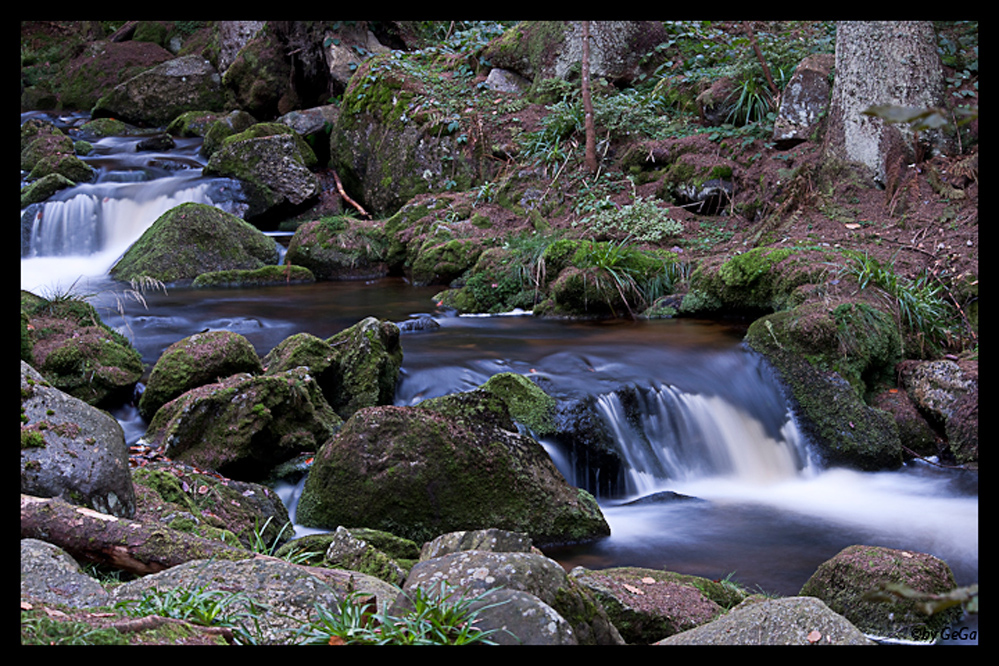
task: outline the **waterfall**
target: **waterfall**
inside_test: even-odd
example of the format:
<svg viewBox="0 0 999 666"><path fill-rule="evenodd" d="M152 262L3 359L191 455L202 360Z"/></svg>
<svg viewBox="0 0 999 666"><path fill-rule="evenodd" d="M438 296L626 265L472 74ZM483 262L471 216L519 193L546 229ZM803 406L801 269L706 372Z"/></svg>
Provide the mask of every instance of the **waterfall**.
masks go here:
<svg viewBox="0 0 999 666"><path fill-rule="evenodd" d="M24 289L66 288L81 277L103 277L122 253L146 231L159 216L175 206L190 202L214 205L212 197L213 183L186 175L158 179L151 182L107 182L77 186L50 200L22 211L22 231L26 253L21 262L21 284Z"/></svg>
<svg viewBox="0 0 999 666"><path fill-rule="evenodd" d="M668 384L644 388L634 387L601 395L596 400L597 410L615 441L624 464L624 493L630 496L646 494L667 488L670 483L714 477L721 477L754 484L765 484L794 478L811 467L808 449L789 410L780 415L770 414L762 418L721 396L685 392Z"/></svg>

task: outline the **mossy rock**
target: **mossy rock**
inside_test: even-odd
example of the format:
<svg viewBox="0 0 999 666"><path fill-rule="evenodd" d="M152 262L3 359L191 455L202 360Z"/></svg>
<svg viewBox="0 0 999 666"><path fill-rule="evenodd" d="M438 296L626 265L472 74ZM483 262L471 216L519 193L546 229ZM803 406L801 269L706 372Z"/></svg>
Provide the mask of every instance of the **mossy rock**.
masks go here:
<svg viewBox="0 0 999 666"><path fill-rule="evenodd" d="M411 277L414 284L421 285L449 284L461 276L474 265L484 250L482 241L469 239L454 239L443 242L431 240L422 244L416 252L412 262Z"/></svg>
<svg viewBox="0 0 999 666"><path fill-rule="evenodd" d="M333 367L337 392L331 404L334 410L346 419L360 408L392 404L403 358L399 328L395 323L368 317L357 324L325 340L335 352Z"/></svg>
<svg viewBox="0 0 999 666"><path fill-rule="evenodd" d="M198 333L171 344L160 356L153 368L139 404L140 413L147 419L151 418L161 406L189 390L241 372L260 374L263 368L254 348L246 338L232 331L218 330Z"/></svg>
<svg viewBox="0 0 999 666"><path fill-rule="evenodd" d="M961 617L961 607L953 607L933 615L928 615L918 609L916 600L910 598L886 602L866 598L868 594L879 592L885 584L901 585L915 592L934 595L945 594L957 587L950 567L940 559L924 553L873 546L855 545L844 549L835 556L820 565L812 576L803 586L799 594L818 598L865 633L886 638L923 641L939 636L944 629Z"/></svg>
<svg viewBox="0 0 999 666"><path fill-rule="evenodd" d="M248 223L211 205L195 203L185 203L171 209L159 217L125 253L111 269L110 274L114 279L127 281L145 276L167 283L193 280L202 273L235 269L254 270L277 262L277 250L273 240Z"/></svg>
<svg viewBox="0 0 999 666"><path fill-rule="evenodd" d="M307 478L296 517L303 525L332 528L338 525L370 527L422 542L443 533L465 529L496 528L528 533L537 544L591 540L610 531L592 496L565 483L543 448L531 438L481 422L458 422L452 417L425 408L385 406L359 410L348 420L340 434L321 449Z"/></svg>
<svg viewBox="0 0 999 666"><path fill-rule="evenodd" d="M142 441L154 447L165 447L166 455L172 459L215 471L234 479L253 481L265 478L273 467L292 458L302 451L316 450L338 431L342 421L330 407L307 368L296 368L279 374L255 377L245 373L235 374L221 381L191 389L159 409L152 418Z"/></svg>
<svg viewBox="0 0 999 666"><path fill-rule="evenodd" d="M22 356L30 349L29 363L47 378L53 386L92 405L109 406L131 395L144 370L140 354L124 336L104 324L94 307L82 299L70 298L54 298L50 300L22 291L21 305L22 317L26 317L22 339Z"/></svg>
<svg viewBox="0 0 999 666"><path fill-rule="evenodd" d="M878 326L863 328L850 314L848 323L838 323L834 312L820 301L762 317L751 324L745 339L749 347L761 353L777 370L783 383L788 387L804 429L816 444L828 464L840 464L867 470L892 469L901 463L901 444L897 425L891 415L866 404L867 381L876 382L890 366L898 348L897 332L866 306L837 306L841 313L859 310L871 316ZM860 341L870 353L856 353L842 347ZM856 385L844 378L844 374L854 380Z"/></svg>
<svg viewBox="0 0 999 666"><path fill-rule="evenodd" d="M252 270L236 270L216 271L200 274L191 285L195 288L252 288L278 285L314 283L316 279L312 272L306 267L286 264L282 266L266 266Z"/></svg>
<svg viewBox="0 0 999 666"><path fill-rule="evenodd" d="M286 263L307 268L320 280L362 280L383 277L389 273L387 258L388 244L384 228L376 224L345 217L329 217L307 222L297 228L288 248Z"/></svg>
<svg viewBox="0 0 999 666"><path fill-rule="evenodd" d="M803 285L824 281L826 255L823 251L760 247L729 258L711 258L699 264L690 278L688 297L683 300L680 310L685 314L702 314L720 311L771 312L795 305L796 290Z"/></svg>

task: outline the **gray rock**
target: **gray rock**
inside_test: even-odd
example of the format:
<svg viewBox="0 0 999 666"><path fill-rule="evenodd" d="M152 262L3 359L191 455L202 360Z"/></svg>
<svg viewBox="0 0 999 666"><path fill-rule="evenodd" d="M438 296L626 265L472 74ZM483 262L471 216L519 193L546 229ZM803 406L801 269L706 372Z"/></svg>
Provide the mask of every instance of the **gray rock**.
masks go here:
<svg viewBox="0 0 999 666"><path fill-rule="evenodd" d="M221 78L212 65L200 55L190 55L166 61L120 84L98 100L92 111L93 117L113 117L133 124L151 126L165 125L178 115L192 109L221 110L225 102L221 84Z"/></svg>
<svg viewBox="0 0 999 666"><path fill-rule="evenodd" d="M784 150L811 139L815 133L819 123L828 110L831 88L829 78L835 59L834 54L814 54L805 58L798 66L782 95L780 107L774 124L773 139L778 149Z"/></svg>
<svg viewBox="0 0 999 666"><path fill-rule="evenodd" d="M429 560L455 552L471 550L481 550L495 552L532 552L533 546L530 538L527 534L496 529L453 532L439 536L423 545L420 554L420 560Z"/></svg>
<svg viewBox="0 0 999 666"><path fill-rule="evenodd" d="M77 561L64 551L56 546L36 539L21 539L21 597L52 604L62 604L75 607L89 607L106 605L110 602L108 594L98 581L83 573Z"/></svg>
<svg viewBox="0 0 999 666"><path fill-rule="evenodd" d="M453 553L415 564L402 591L407 592L417 587L426 591L440 590L442 584L472 596L478 596L497 588L531 595L550 607L571 626L576 641L583 644L624 644L623 639L602 608L586 590L569 577L558 563L540 554L521 552L495 552L472 550ZM544 618L544 631L550 638L564 632L558 629L560 623L550 614L541 612L542 608L534 604L532 613ZM405 600L401 597L397 604L405 605Z"/></svg>
<svg viewBox="0 0 999 666"><path fill-rule="evenodd" d="M844 618L830 610L822 601L809 597L791 597L780 599L744 602L717 620L674 635L655 644L662 645L874 645L873 641L866 638L863 633Z"/></svg>
<svg viewBox="0 0 999 666"><path fill-rule="evenodd" d="M130 473L128 453L121 425L107 413L48 385L42 376L21 360L21 493L42 497L60 497L68 502L120 517L131 518L135 511L135 494Z"/></svg>

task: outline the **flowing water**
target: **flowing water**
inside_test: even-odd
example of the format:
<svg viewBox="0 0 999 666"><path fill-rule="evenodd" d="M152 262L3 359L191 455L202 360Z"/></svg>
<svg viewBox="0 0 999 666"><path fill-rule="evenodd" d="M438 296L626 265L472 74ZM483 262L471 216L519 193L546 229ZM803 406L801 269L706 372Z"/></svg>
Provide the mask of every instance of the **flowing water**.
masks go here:
<svg viewBox="0 0 999 666"><path fill-rule="evenodd" d="M202 178L195 141L167 154L136 153L133 141L108 138L92 161L101 171L100 182L66 190L21 223L27 249L21 261L22 287L44 294L73 286L89 294L108 322L130 337L149 367L170 343L207 328L233 330L247 337L261 355L289 335L303 331L325 338L370 315L399 322L417 315L436 318L440 328L403 335L405 357L395 403L409 406L429 397L475 388L498 372L516 372L536 379L548 392L564 400L591 399L627 465L614 479L601 478L580 452L553 439L541 441L568 480L595 493L612 528L611 536L591 544L549 550L566 567L650 566L719 579L728 576L748 586L780 594L795 594L819 564L847 545L862 543L933 553L951 564L960 585L978 581L978 475L913 463L896 472L870 473L824 468L800 432L779 385L764 362L741 345L741 327L700 320L589 323L542 320L528 316L456 317L434 311L432 297L439 288L417 288L400 279L217 290L171 289L146 293L146 308L133 303L118 313L116 296L125 287L110 280L106 272L120 254L164 210L185 200L232 207L232 183ZM145 423L125 405L116 412L130 442L143 434ZM694 499L632 504L628 501L668 490ZM293 513L295 489L283 489Z"/></svg>

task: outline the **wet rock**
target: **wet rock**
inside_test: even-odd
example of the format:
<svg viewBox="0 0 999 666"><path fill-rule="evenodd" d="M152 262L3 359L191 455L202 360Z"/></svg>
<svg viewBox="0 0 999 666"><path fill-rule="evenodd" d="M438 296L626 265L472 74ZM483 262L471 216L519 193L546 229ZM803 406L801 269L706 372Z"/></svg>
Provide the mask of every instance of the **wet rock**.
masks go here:
<svg viewBox="0 0 999 666"><path fill-rule="evenodd" d="M128 452L121 427L110 415L49 385L44 378L26 363L21 360L21 493L40 497L60 497L68 502L119 517L131 518L135 511L135 495L129 468Z"/></svg>
<svg viewBox="0 0 999 666"><path fill-rule="evenodd" d="M334 533L325 553L325 558L332 566L360 572L373 576L394 585L402 585L406 578L407 572L388 556L366 542L342 526L339 526Z"/></svg>
<svg viewBox="0 0 999 666"><path fill-rule="evenodd" d="M264 215L274 215L275 211L296 210L319 195L320 187L317 177L309 170L317 165L315 153L296 132L286 125L278 123L259 123L241 132L225 138L213 153L204 169L204 174L235 178L240 181L249 199L250 208L247 214L248 219Z"/></svg>
<svg viewBox="0 0 999 666"><path fill-rule="evenodd" d="M195 203L185 203L168 210L153 223L109 271L114 279L126 281L144 276L166 283L193 280L200 274L213 271L237 269L257 269L269 264L277 264L277 251L273 240L248 223L211 205Z"/></svg>
<svg viewBox="0 0 999 666"><path fill-rule="evenodd" d="M860 630L843 617L830 610L822 601L809 597L788 597L790 598L758 601L748 600L717 620L674 635L655 644L663 645L874 645Z"/></svg>
<svg viewBox="0 0 999 666"><path fill-rule="evenodd" d="M343 418L347 418L360 408L392 404L403 358L398 326L391 322L369 317L327 339L327 343L333 348L335 356L334 369L337 394L330 404Z"/></svg>
<svg viewBox="0 0 999 666"><path fill-rule="evenodd" d="M901 600L896 603L887 603L865 599L866 594L879 591L881 585L887 583L901 584L915 591L933 594L945 593L957 587L951 569L945 562L925 553L871 546L855 545L844 549L821 565L801 589L800 595L819 598L833 611L841 614L854 625L865 633L879 637L912 640L923 640L936 636L952 622L960 618L961 610L957 606L930 616L918 611L914 600Z"/></svg>
<svg viewBox="0 0 999 666"><path fill-rule="evenodd" d="M263 479L272 467L293 457L302 451L316 450L337 431L342 421L329 406L307 368L296 368L286 372L257 377L242 373L188 391L159 409L149 424L146 434L139 441L155 448L164 447L168 457L241 480Z"/></svg>
<svg viewBox="0 0 999 666"><path fill-rule="evenodd" d="M424 408L387 406L359 410L347 422L341 432L318 452L298 505L297 521L306 526L333 528L338 525L356 525L384 529L419 542L453 530L497 528L527 533L537 543L553 543L589 540L609 533L609 529L593 497L567 484L539 443L530 438L473 418L459 419Z"/></svg>
<svg viewBox="0 0 999 666"><path fill-rule="evenodd" d="M211 64L200 55L190 55L166 61L116 86L97 101L91 112L93 117L112 117L141 126L156 126L165 125L182 113L192 109L221 110L224 105L221 77Z"/></svg>
<svg viewBox="0 0 999 666"><path fill-rule="evenodd" d="M144 418L150 419L161 406L191 389L241 372L260 374L263 368L254 348L246 338L230 331L219 330L202 332L182 339L169 346L161 355L154 366L139 403L139 409Z"/></svg>

